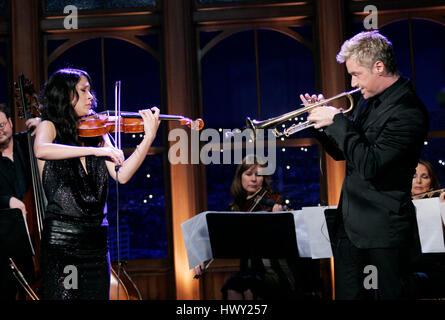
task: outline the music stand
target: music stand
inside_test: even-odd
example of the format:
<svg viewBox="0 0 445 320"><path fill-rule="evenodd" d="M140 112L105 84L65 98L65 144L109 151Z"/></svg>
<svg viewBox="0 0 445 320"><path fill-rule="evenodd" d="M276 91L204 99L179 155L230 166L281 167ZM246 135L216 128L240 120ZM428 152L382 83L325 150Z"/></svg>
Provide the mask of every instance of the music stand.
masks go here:
<svg viewBox="0 0 445 320"><path fill-rule="evenodd" d="M0 252L2 256L12 257L23 256L30 256L34 255L34 249L32 245L28 230L27 229L22 212L18 209L0 209Z"/></svg>
<svg viewBox="0 0 445 320"><path fill-rule="evenodd" d="M278 259L283 258L298 257L298 251L294 220L293 214L289 212L271 213L219 213L211 212L206 215L209 236L213 258L229 259L242 258L261 258Z"/></svg>

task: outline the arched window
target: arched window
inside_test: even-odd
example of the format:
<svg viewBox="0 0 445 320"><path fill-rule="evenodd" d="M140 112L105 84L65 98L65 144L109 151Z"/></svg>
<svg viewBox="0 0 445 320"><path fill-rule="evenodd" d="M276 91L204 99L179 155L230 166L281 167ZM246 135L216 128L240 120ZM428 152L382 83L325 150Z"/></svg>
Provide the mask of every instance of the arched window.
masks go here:
<svg viewBox="0 0 445 320"><path fill-rule="evenodd" d="M91 76L98 103L96 111L114 110L114 86L116 81L121 81L121 111L136 111L161 104L160 65L156 51L158 39L157 34L133 37L129 40L115 37L107 37L93 38L86 40L71 38L69 40L55 39L47 41L48 65L48 75L63 67L72 67L86 70ZM166 153L162 140L162 130L160 130L148 156L138 171L128 183L117 188L114 180L110 178L107 207L109 224L109 243L112 260L117 258L117 248L116 244L117 234L117 198L119 198L119 234L120 258L127 259L154 258L163 258L168 256L167 244L164 165ZM127 158L143 138L142 134L122 134L122 144Z"/></svg>
<svg viewBox="0 0 445 320"><path fill-rule="evenodd" d="M203 115L206 120L206 127L221 129L243 128L247 117L263 120L300 108L299 93L314 93L314 66L311 43L300 34L310 34L311 26L294 28L260 29L213 31L209 32L201 31L199 35L202 88L202 101ZM273 160L276 164L276 171L272 178L273 188L282 193L292 207L297 208L304 206L318 205L320 201L320 181L318 167L318 146L306 130L287 139L277 140L276 156ZM230 186L237 165L211 164L206 167L208 204L208 210L225 210L231 201ZM281 125L277 130L282 130Z"/></svg>

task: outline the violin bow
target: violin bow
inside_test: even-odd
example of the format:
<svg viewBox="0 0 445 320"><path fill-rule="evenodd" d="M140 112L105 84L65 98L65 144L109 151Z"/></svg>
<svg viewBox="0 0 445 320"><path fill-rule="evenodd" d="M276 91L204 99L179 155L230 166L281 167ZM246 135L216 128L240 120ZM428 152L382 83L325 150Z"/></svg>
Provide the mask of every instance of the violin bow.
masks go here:
<svg viewBox="0 0 445 320"><path fill-rule="evenodd" d="M255 208L260 202L263 197L264 197L267 192L267 190L264 190L262 194L261 195L257 195L253 205L249 210L249 212L252 212Z"/></svg>

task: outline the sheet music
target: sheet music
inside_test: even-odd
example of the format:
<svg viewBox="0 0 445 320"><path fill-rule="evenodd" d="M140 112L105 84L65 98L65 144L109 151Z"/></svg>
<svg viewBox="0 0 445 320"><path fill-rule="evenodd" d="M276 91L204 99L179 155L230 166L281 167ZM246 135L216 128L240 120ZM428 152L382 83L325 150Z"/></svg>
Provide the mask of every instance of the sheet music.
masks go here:
<svg viewBox="0 0 445 320"><path fill-rule="evenodd" d="M203 262L209 260L213 258L206 220L206 216L207 212L203 212L181 224L182 231L183 233L183 237L187 253L189 264L189 268L191 269Z"/></svg>
<svg viewBox="0 0 445 320"><path fill-rule="evenodd" d="M439 202L440 209L440 213L442 218L442 222L445 227L445 202Z"/></svg>
<svg viewBox="0 0 445 320"><path fill-rule="evenodd" d="M292 212L294 216L294 221L296 229L297 245L300 257L311 257L311 249L309 237L309 232L306 226L304 217L303 210L298 210Z"/></svg>
<svg viewBox="0 0 445 320"><path fill-rule="evenodd" d="M443 231L443 221L445 212L444 203L440 203L438 197L432 198L413 200L413 203L416 208L416 216L418 227L419 235L422 251L422 253L430 253L445 252L444 236Z"/></svg>
<svg viewBox="0 0 445 320"><path fill-rule="evenodd" d="M310 258L316 259L329 258L333 256L332 251L326 220L324 212L326 209L337 208L330 206L320 206L316 207L304 207L302 208L304 223L308 231L309 237L309 243L311 250Z"/></svg>
<svg viewBox="0 0 445 320"><path fill-rule="evenodd" d="M324 213L324 210L331 207L322 207L308 207L301 210L293 211L297 241L297 245L300 257L309 257L314 259L327 258L332 257L332 251ZM213 258L206 220L206 215L209 211L201 213L182 223L181 226L190 269L194 268L203 262ZM262 212L250 212L260 214ZM231 213L229 212L219 212L222 213Z"/></svg>

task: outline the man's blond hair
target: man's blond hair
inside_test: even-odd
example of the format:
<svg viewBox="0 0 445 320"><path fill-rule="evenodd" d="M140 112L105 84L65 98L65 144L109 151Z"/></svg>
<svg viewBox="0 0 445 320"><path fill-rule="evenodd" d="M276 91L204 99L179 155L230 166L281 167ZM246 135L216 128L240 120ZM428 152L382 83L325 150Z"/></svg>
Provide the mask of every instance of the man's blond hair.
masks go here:
<svg viewBox="0 0 445 320"><path fill-rule="evenodd" d="M376 30L372 31L365 31L359 33L350 39L344 42L336 58L339 63L343 63L348 59L354 59L358 64L371 69L376 61L382 61L385 66L387 73L394 75L398 75L398 70L392 45L390 41Z"/></svg>

